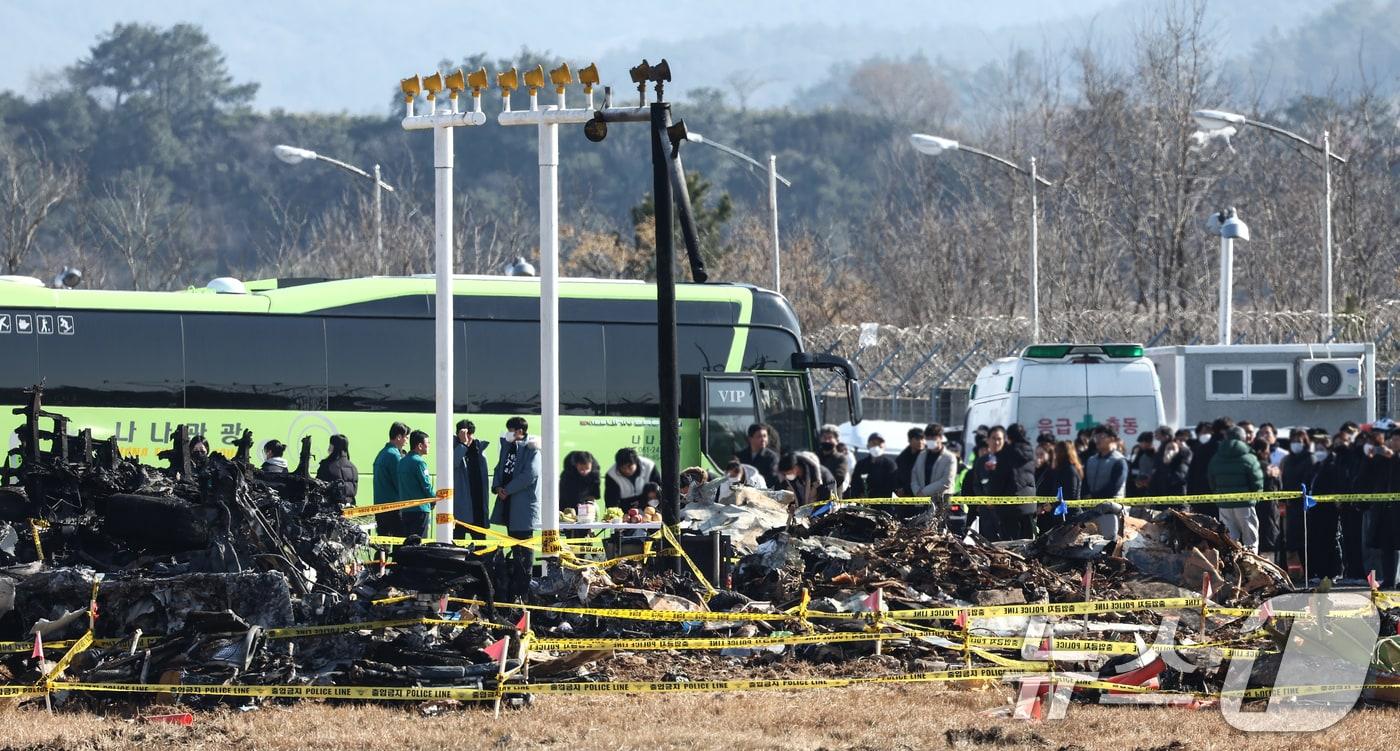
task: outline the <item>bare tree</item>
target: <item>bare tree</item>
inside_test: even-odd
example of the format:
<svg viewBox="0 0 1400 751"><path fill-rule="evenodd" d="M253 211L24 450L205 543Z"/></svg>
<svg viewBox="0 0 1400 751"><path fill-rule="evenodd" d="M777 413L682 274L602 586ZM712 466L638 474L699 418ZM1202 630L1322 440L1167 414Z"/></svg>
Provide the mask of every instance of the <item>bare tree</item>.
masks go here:
<svg viewBox="0 0 1400 751"><path fill-rule="evenodd" d="M53 211L77 192L81 182L76 169L48 161L37 151L24 149L12 143L0 141L0 241L4 242L0 253L6 274L19 273L35 249L41 230Z"/></svg>
<svg viewBox="0 0 1400 751"><path fill-rule="evenodd" d="M121 261L132 289L167 289L180 281L193 257L193 232L189 226L190 206L171 202L169 188L161 184L146 170L134 170L102 185L102 194L93 203L88 212L92 235L101 246Z"/></svg>

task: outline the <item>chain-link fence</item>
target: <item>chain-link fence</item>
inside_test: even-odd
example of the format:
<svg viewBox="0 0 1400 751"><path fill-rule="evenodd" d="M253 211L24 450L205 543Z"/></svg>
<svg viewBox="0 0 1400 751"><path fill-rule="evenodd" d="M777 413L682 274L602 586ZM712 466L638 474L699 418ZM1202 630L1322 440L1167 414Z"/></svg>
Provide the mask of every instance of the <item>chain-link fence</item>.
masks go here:
<svg viewBox="0 0 1400 751"><path fill-rule="evenodd" d="M957 423L966 407L966 392L980 368L995 358L1014 356L1030 343L1027 318L1003 316L951 317L941 322L909 327L874 324L844 324L825 327L806 334L807 350L840 354L854 361L865 385L865 417L912 422ZM1338 313L1331 334L1322 337L1323 316L1315 311L1240 311L1235 314L1233 344L1283 344L1374 341L1376 348L1375 382L1378 417L1400 415L1400 370L1400 300L1387 300L1361 313ZM1151 346L1213 344L1219 341L1214 311L1196 311L1168 316L1097 309L1077 312L1072 316L1044 313L1041 342L1131 342ZM818 376L816 383L825 421L841 423L847 417L842 386L837 377Z"/></svg>

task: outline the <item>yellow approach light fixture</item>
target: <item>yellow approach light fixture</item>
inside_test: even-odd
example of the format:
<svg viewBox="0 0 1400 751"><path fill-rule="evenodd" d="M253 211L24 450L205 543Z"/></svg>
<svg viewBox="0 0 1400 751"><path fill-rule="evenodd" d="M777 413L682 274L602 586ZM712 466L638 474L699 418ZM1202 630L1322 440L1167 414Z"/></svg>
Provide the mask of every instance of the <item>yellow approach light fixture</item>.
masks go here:
<svg viewBox="0 0 1400 751"><path fill-rule="evenodd" d="M658 84L671 81L671 73L667 59L663 59L660 63L654 66L650 66L648 73L648 79Z"/></svg>
<svg viewBox="0 0 1400 751"><path fill-rule="evenodd" d="M422 84L424 89L427 93L426 98L430 101L434 101L438 93L445 88L444 79L441 73L438 72L431 75L422 77Z"/></svg>
<svg viewBox="0 0 1400 751"><path fill-rule="evenodd" d="M519 88L519 76L515 67L510 69L497 75L497 85L501 90L504 97L508 97L515 90Z"/></svg>
<svg viewBox="0 0 1400 751"><path fill-rule="evenodd" d="M524 81L530 95L535 96L539 89L544 87L544 73L542 65L537 65L535 69L527 70L524 75Z"/></svg>
<svg viewBox="0 0 1400 751"><path fill-rule="evenodd" d="M466 86L466 79L465 74L460 68L446 76L445 84L450 93L450 98L455 101L461 92L465 90Z"/></svg>
<svg viewBox="0 0 1400 751"><path fill-rule="evenodd" d="M600 82L598 70L596 63L592 63L578 71L578 80L584 87L585 94L589 94L593 92L593 87Z"/></svg>
<svg viewBox="0 0 1400 751"><path fill-rule="evenodd" d="M472 97L479 97L482 90L489 88L489 79L487 71L484 66L466 76L467 85L472 89Z"/></svg>
<svg viewBox="0 0 1400 751"><path fill-rule="evenodd" d="M549 76L551 81L555 86L557 93L562 94L565 92L565 87L573 81L572 73L567 63L563 63L557 68L550 71Z"/></svg>
<svg viewBox="0 0 1400 751"><path fill-rule="evenodd" d="M404 95L404 99L405 103L412 103L422 89L422 84L419 76L415 74L411 77L407 78L401 80L401 89Z"/></svg>

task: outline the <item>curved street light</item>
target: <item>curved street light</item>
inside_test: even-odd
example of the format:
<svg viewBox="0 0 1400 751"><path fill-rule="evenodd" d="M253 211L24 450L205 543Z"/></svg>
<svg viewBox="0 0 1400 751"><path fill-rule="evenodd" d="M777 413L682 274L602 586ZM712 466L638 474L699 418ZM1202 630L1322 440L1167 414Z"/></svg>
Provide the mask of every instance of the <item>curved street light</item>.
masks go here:
<svg viewBox="0 0 1400 751"><path fill-rule="evenodd" d="M1298 134L1275 125L1251 119L1243 115L1226 111L1204 109L1193 112L1192 117L1203 133L1212 134L1233 135L1246 125L1256 127L1307 147L1323 155L1324 190L1324 328L1322 335L1325 340L1333 335L1333 261L1332 238L1332 195L1330 169L1333 160L1345 164L1347 159L1330 151L1330 132L1324 129L1320 147Z"/></svg>
<svg viewBox="0 0 1400 751"><path fill-rule="evenodd" d="M687 131L685 137L687 141L711 147L744 162L757 169L766 171L768 178L768 197L772 243L773 291L781 293L781 279L778 226L777 185L780 181L785 187L791 187L791 182L776 172L776 155L769 154L767 166L738 150L707 138L699 133Z"/></svg>
<svg viewBox="0 0 1400 751"><path fill-rule="evenodd" d="M382 255L383 246L382 239L382 208L381 191L393 192L394 188L381 179L380 165L376 163L373 167L373 174L346 162L322 155L312 150L278 143L273 149L274 155L281 161L291 166L306 161L323 161L356 176L373 181L375 189L374 198L374 216L376 243L376 249Z"/></svg>
<svg viewBox="0 0 1400 751"><path fill-rule="evenodd" d="M1048 187L1054 184L1037 174L1035 157L1029 158L1029 168L1024 168L1006 159L947 138L925 134L915 133L910 136L911 145L920 153L931 156L937 156L945 152L960 151L968 152L1000 164L1016 172L1029 177L1031 202L1030 219L1030 318L1032 343L1039 341L1040 333L1038 302L1038 208L1037 183Z"/></svg>

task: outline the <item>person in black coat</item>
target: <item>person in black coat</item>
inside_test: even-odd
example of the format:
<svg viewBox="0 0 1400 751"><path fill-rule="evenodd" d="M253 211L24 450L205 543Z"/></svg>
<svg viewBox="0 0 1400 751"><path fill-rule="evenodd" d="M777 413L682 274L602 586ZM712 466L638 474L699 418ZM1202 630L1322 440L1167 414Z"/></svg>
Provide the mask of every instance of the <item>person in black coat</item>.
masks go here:
<svg viewBox="0 0 1400 751"><path fill-rule="evenodd" d="M1274 553L1280 549L1282 521L1279 502L1268 500L1256 502L1255 507L1259 523L1259 552ZM1272 445L1262 438L1256 437L1250 446L1264 473L1264 481L1263 492L1276 492L1281 490L1281 470L1274 469L1269 463L1272 453Z"/></svg>
<svg viewBox="0 0 1400 751"><path fill-rule="evenodd" d="M1068 441L1060 441L1051 446L1049 469L1039 494L1048 497L1061 497L1066 501L1080 500L1083 481L1083 469L1075 443ZM1061 524L1068 514L1068 508L1065 516L1056 514L1058 502L1041 503L1037 521L1039 530L1043 532Z"/></svg>
<svg viewBox="0 0 1400 751"><path fill-rule="evenodd" d="M1290 431L1288 453L1280 463L1280 490L1299 493L1298 497L1287 500L1285 504L1284 531L1282 546L1285 555L1296 554L1300 563L1305 552L1303 522L1305 508L1302 496L1304 485L1312 494L1319 463L1317 453L1326 458L1326 446L1318 446L1316 450L1305 429L1295 428Z"/></svg>
<svg viewBox="0 0 1400 751"><path fill-rule="evenodd" d="M353 506L357 495L359 471L351 461L348 449L348 438L338 434L330 436L328 456L319 463L315 478L328 483L327 497L342 506Z"/></svg>
<svg viewBox="0 0 1400 751"><path fill-rule="evenodd" d="M922 427L913 427L907 431L907 446L896 458L896 495L903 497L909 497L913 495L913 468L920 455L925 451L926 436Z"/></svg>
<svg viewBox="0 0 1400 751"><path fill-rule="evenodd" d="M754 423L747 429L747 439L748 445L735 454L741 463L754 467L764 479L769 488L776 488L778 484L778 468L779 454L769 445L773 437L771 429L766 424Z"/></svg>
<svg viewBox="0 0 1400 751"><path fill-rule="evenodd" d="M1376 577L1382 591L1393 589L1397 582L1397 570L1400 566L1400 502L1384 501L1368 503L1365 512L1365 544L1368 549L1366 553L1375 564ZM1368 474L1370 481L1366 491L1377 493L1394 493L1400 490L1400 428L1392 428L1386 434L1385 443L1377 447L1369 460L1371 466Z"/></svg>
<svg viewBox="0 0 1400 751"><path fill-rule="evenodd" d="M1325 577L1338 578L1343 574L1339 527L1340 521L1338 503L1320 503L1306 511L1307 539L1305 566L1310 580ZM1346 494L1355 491L1356 471L1351 450L1342 434L1334 437L1327 456L1318 465L1314 478L1315 486L1310 488L1312 495Z"/></svg>
<svg viewBox="0 0 1400 751"><path fill-rule="evenodd" d="M1015 423L1006 428L1007 445L998 453L998 470L1004 472L1005 492L1000 494L1033 498L1036 494L1035 469L1035 453L1022 424ZM1033 500L1025 504L997 506L1001 540L1027 539L1036 537L1035 517L1037 505Z"/></svg>
<svg viewBox="0 0 1400 751"><path fill-rule="evenodd" d="M867 440L868 454L857 462L853 472L850 494L851 498L886 498L894 495L899 486L898 467L895 458L884 453L884 438L877 433L872 433Z"/></svg>
<svg viewBox="0 0 1400 751"><path fill-rule="evenodd" d="M602 495L601 486L601 474L596 460L588 451L573 451L566 456L559 480L559 509L576 509L578 505L587 501L597 502Z"/></svg>
<svg viewBox="0 0 1400 751"><path fill-rule="evenodd" d="M1219 445L1225 441L1225 434L1235 424L1231 418L1220 418L1211 423L1200 423L1197 427L1197 444L1190 447L1193 455L1191 464L1188 471L1187 490L1189 495L1209 495L1213 493L1209 479L1209 466ZM1193 502L1189 505L1192 511L1217 517L1217 507L1212 503Z"/></svg>
<svg viewBox="0 0 1400 751"><path fill-rule="evenodd" d="M1186 494L1194 458L1190 448L1177 440L1172 430L1166 427L1159 427L1155 434L1159 444L1154 456L1154 464L1150 477L1147 496L1182 496Z"/></svg>
<svg viewBox="0 0 1400 751"><path fill-rule="evenodd" d="M1371 567L1366 562L1364 531L1364 517L1369 504L1359 503L1336 504L1341 539L1342 559L1342 577L1354 583L1360 583ZM1343 492L1367 492L1362 482L1362 468L1380 440L1371 438L1369 433L1362 433L1349 422L1340 432L1348 448L1339 458L1348 471L1352 482L1351 489Z"/></svg>

